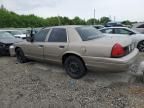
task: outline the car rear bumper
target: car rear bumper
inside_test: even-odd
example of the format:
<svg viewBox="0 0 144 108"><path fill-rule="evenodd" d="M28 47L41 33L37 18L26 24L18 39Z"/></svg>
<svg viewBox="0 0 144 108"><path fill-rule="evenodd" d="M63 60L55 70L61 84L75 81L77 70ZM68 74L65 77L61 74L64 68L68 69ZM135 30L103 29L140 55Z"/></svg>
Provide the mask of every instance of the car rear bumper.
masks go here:
<svg viewBox="0 0 144 108"><path fill-rule="evenodd" d="M92 69L102 71L118 72L122 72L128 70L129 68L135 61L137 59L138 53L139 52L138 49L135 48L131 53L124 57L120 58L106 58L102 57L104 58L100 57L83 57L84 60L88 69Z"/></svg>

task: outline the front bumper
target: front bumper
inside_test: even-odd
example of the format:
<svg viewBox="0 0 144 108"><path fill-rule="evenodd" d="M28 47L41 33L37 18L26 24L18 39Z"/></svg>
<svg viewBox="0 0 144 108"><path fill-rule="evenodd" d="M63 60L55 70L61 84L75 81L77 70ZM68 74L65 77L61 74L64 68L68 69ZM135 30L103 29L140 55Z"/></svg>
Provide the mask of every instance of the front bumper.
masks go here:
<svg viewBox="0 0 144 108"><path fill-rule="evenodd" d="M9 55L9 47L7 46L3 46L5 47L0 47L0 55Z"/></svg>
<svg viewBox="0 0 144 108"><path fill-rule="evenodd" d="M131 53L126 56L119 58L112 58L96 57L83 57L84 60L88 69L90 69L102 71L118 72L127 71L132 64L134 63L137 58L139 52L137 48L135 48Z"/></svg>
<svg viewBox="0 0 144 108"><path fill-rule="evenodd" d="M12 57L16 55L15 52L15 46L11 45L9 48L10 57L11 55Z"/></svg>

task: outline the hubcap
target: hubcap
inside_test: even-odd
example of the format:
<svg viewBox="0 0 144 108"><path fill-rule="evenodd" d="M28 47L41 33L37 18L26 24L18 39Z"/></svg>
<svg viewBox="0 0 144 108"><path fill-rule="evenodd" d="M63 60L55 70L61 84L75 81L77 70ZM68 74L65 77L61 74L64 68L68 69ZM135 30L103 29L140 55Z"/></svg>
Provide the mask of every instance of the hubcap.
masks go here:
<svg viewBox="0 0 144 108"><path fill-rule="evenodd" d="M73 61L74 62L70 62L69 64L69 68L70 72L74 74L78 74L80 70L79 67L78 63L77 63Z"/></svg>

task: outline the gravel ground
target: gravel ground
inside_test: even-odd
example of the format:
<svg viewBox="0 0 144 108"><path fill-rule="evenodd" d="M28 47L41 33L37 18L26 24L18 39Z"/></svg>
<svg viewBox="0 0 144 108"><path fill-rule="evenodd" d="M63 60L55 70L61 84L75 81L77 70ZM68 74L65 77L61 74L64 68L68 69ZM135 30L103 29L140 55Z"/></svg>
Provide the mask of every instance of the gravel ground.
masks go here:
<svg viewBox="0 0 144 108"><path fill-rule="evenodd" d="M128 72L118 73L109 73L89 72L86 76L81 79L77 80L72 79L64 73L65 72L61 66L57 66L50 64L41 63L33 62L22 64L17 63L16 58L10 57L1 57L0 60L0 108L81 108L79 107L86 108L144 108L144 86L142 83L142 76L134 76L134 74L130 74L136 72L138 64L140 61L144 60L144 55L140 54L138 61L135 64Z"/></svg>

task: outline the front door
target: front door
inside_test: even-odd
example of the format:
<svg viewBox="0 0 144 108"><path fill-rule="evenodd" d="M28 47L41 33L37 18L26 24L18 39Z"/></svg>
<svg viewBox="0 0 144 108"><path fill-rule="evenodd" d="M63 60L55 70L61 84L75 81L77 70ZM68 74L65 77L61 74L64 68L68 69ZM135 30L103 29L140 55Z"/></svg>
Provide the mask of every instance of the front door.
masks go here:
<svg viewBox="0 0 144 108"><path fill-rule="evenodd" d="M46 29L42 30L36 34L35 33L34 40L34 41L30 43L30 41L28 46L27 50L28 48L27 55L30 56L31 58L38 59L43 59L44 55L44 46L46 42L45 41L49 31L49 29Z"/></svg>
<svg viewBox="0 0 144 108"><path fill-rule="evenodd" d="M45 43L44 50L44 55L45 59L52 61L55 61L60 62L61 60L62 55L67 49L68 45L67 40L67 36L66 29L64 28L53 28L51 32L47 41L49 41Z"/></svg>

